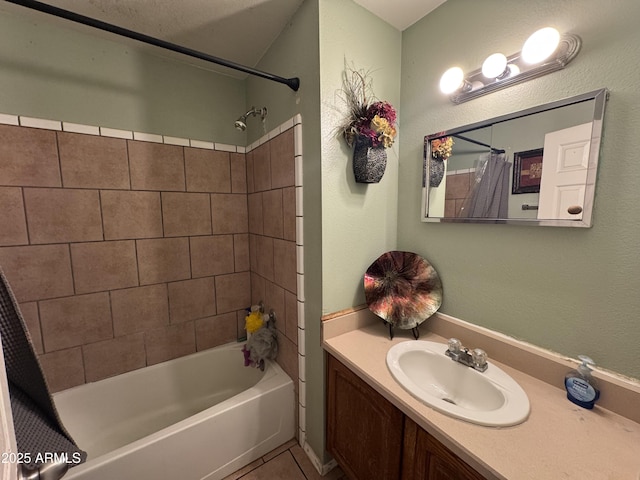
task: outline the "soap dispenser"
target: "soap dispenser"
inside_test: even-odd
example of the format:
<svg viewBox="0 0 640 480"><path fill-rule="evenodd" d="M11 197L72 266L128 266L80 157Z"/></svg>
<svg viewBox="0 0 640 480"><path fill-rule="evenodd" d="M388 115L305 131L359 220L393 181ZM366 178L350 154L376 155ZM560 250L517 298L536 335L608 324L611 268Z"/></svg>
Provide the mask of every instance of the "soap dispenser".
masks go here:
<svg viewBox="0 0 640 480"><path fill-rule="evenodd" d="M567 393L567 398L572 402L586 409L592 409L600 394L597 384L591 373L590 365L595 365L592 359L586 356L582 355L577 358L582 362L577 369L570 372L565 376L565 386Z"/></svg>

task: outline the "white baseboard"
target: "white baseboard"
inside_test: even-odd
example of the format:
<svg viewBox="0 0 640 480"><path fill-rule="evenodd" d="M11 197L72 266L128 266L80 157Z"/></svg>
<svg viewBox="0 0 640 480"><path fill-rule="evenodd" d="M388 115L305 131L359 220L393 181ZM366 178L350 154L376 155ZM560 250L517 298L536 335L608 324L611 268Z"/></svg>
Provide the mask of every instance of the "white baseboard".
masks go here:
<svg viewBox="0 0 640 480"><path fill-rule="evenodd" d="M328 462L324 464L321 461L309 444L305 442L303 446L303 449L320 475L323 476L330 472L334 468L337 466L337 462L333 458Z"/></svg>

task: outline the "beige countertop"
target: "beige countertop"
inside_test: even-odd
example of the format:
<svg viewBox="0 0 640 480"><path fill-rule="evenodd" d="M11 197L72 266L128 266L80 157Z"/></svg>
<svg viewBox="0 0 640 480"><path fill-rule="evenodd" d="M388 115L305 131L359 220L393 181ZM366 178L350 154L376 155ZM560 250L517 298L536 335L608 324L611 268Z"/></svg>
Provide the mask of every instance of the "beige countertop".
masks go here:
<svg viewBox="0 0 640 480"><path fill-rule="evenodd" d="M584 409L568 401L564 390L493 359L489 350L489 361L497 365L514 378L527 393L531 406L529 418L522 424L511 427L497 428L480 426L450 417L435 410L414 398L394 380L386 365L386 354L391 345L413 339L411 331L395 330L395 339L389 340L388 329L379 321L373 323L362 313L357 313L361 318L347 322L339 315L323 322L323 348L347 366L419 425L439 440L487 478L522 480L590 479L597 480L640 480L640 424L598 405L592 410ZM446 339L421 326L420 339L446 343ZM467 346L484 348L483 344Z"/></svg>

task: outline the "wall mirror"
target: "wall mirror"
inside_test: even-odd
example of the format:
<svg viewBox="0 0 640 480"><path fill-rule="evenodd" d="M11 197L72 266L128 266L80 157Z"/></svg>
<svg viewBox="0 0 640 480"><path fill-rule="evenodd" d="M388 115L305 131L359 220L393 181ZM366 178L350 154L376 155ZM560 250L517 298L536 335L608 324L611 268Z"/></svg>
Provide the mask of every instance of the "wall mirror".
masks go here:
<svg viewBox="0 0 640 480"><path fill-rule="evenodd" d="M602 124L608 91L602 89L469 125L425 136L423 171L423 221L430 222L488 223L502 223L549 226L591 227Z"/></svg>

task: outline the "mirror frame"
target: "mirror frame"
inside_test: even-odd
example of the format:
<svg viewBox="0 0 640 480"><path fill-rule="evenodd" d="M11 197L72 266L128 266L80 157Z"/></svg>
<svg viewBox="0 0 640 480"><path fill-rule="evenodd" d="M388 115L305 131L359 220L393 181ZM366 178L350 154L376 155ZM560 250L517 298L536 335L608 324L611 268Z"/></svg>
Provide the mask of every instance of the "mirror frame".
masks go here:
<svg viewBox="0 0 640 480"><path fill-rule="evenodd" d="M526 225L535 226L584 227L588 228L592 226L592 216L601 140L604 114L606 102L609 98L609 92L605 87L601 89L504 115L430 135L425 136L423 156L422 193L421 218L422 222L469 223ZM582 219L578 220L562 219L537 219L515 218L511 219L487 218L429 217L428 212L429 205L428 186L428 160L431 154L430 147L430 140L455 134L459 134L510 120L594 99L594 113L589 155L589 168L588 168Z"/></svg>

